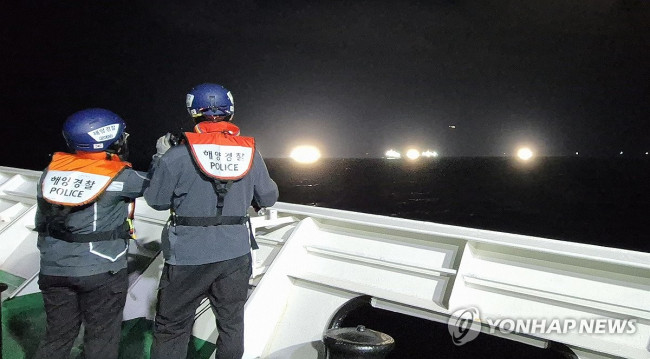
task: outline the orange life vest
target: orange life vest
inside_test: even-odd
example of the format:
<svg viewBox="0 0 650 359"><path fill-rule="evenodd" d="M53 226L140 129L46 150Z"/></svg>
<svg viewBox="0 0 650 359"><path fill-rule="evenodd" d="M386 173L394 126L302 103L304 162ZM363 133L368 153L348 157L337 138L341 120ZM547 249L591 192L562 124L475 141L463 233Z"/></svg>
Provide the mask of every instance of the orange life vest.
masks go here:
<svg viewBox="0 0 650 359"><path fill-rule="evenodd" d="M212 217L194 217L178 216L172 212L171 221L172 225L197 226L241 225L247 222L252 249L259 249L252 232L249 216L223 216L222 212L224 204L224 198L233 182L242 178L249 172L252 167L255 153L255 138L239 136L239 127L229 122L214 122L204 121L194 126L195 133L187 132L184 135L191 154L198 167L205 175L218 181L212 181L217 197L217 215Z"/></svg>
<svg viewBox="0 0 650 359"><path fill-rule="evenodd" d="M186 132L185 137L193 159L203 173L209 177L222 181L238 180L244 177L252 167L255 150L255 141L253 137L247 137L239 136L239 128L230 122L206 122L196 124L195 133Z"/></svg>
<svg viewBox="0 0 650 359"><path fill-rule="evenodd" d="M122 161L114 154L108 160L106 152L78 152L74 154L58 152L54 154L41 186L43 198L50 203L68 206L79 206L94 202L106 189L117 175L126 167L131 167L130 163Z"/></svg>

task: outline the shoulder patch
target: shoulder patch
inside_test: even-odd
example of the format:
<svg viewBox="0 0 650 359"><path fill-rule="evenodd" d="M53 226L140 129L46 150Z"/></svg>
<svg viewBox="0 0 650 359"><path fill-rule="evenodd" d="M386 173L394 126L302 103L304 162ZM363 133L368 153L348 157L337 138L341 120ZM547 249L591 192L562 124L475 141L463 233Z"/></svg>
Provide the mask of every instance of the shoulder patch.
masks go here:
<svg viewBox="0 0 650 359"><path fill-rule="evenodd" d="M106 191L123 191L124 186L124 182L120 181L113 181L106 189Z"/></svg>

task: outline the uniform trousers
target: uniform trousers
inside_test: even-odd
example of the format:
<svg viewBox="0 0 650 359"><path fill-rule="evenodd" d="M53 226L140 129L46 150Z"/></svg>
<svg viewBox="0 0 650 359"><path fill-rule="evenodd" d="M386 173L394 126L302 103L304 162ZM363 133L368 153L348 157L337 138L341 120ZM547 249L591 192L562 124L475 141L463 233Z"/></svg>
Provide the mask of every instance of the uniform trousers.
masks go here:
<svg viewBox="0 0 650 359"><path fill-rule="evenodd" d="M200 265L176 265L164 264L159 286L157 309L154 327L154 338L151 351L151 359L175 359L185 358L197 308L204 298L208 298L215 316L218 335L216 346L216 359L240 359L244 351L244 307L248 292L248 282L252 272L250 252L243 256L228 260Z"/></svg>
<svg viewBox="0 0 650 359"><path fill-rule="evenodd" d="M85 358L100 359L114 359L118 357L123 313L128 287L127 269L123 269L116 273L103 273L89 276L75 277L39 275L39 284L43 297L46 314L46 333L37 350L35 358L60 359L69 358L71 350L82 323L84 324L83 343L83 353Z"/></svg>

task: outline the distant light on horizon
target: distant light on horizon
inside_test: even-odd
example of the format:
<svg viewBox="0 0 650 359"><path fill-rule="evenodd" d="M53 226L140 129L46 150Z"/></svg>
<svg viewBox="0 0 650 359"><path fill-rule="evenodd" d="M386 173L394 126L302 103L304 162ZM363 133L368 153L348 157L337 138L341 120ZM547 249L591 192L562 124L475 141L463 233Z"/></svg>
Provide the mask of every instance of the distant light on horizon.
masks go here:
<svg viewBox="0 0 650 359"><path fill-rule="evenodd" d="M297 162L306 164L313 163L319 160L321 156L319 149L313 146L305 145L295 147L291 152L289 156Z"/></svg>
<svg viewBox="0 0 650 359"><path fill-rule="evenodd" d="M418 159L420 156L420 152L416 149L409 149L406 153L406 157L412 160Z"/></svg>
<svg viewBox="0 0 650 359"><path fill-rule="evenodd" d="M389 159L397 159L401 158L401 154L398 152L392 149L390 149L385 153L385 157Z"/></svg>
<svg viewBox="0 0 650 359"><path fill-rule="evenodd" d="M421 156L422 155L424 157L437 157L440 155L435 151L425 150L427 151L422 152Z"/></svg>
<svg viewBox="0 0 650 359"><path fill-rule="evenodd" d="M523 147L517 150L517 157L522 160L526 161L530 160L533 156L533 153L531 149L527 147Z"/></svg>

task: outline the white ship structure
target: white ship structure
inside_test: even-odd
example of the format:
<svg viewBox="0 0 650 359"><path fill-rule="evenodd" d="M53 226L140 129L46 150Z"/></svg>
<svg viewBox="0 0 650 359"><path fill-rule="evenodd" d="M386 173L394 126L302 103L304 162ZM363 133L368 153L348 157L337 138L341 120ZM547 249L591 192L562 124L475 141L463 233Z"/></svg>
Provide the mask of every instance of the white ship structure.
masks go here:
<svg viewBox="0 0 650 359"><path fill-rule="evenodd" d="M447 324L458 310L476 308L480 314L470 322L485 335L495 335L542 348L559 343L579 358L650 358L650 253L641 252L375 215L285 203L278 203L263 216L252 213L252 226L260 249L254 252L254 270L245 313L245 358L324 358L322 337L341 310L358 298L366 298L372 307ZM5 304L38 292L39 256L34 225L36 187L40 172L0 166L0 268L10 287L3 295ZM158 246L161 230L169 213L152 210L142 199L136 205L136 226L138 238L129 248L129 255L140 263L139 269L132 270L124 320L154 317L157 284L163 262ZM213 344L218 334L207 301L197 310L193 337ZM623 334L594 328L579 330L582 321L601 323L624 323ZM546 324L521 332L507 327L516 319L546 320ZM544 326L558 320L564 323L578 323L577 327L554 330ZM504 319L495 327L495 318Z"/></svg>

